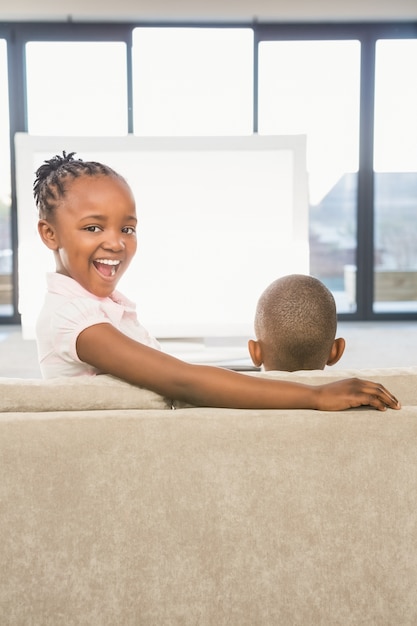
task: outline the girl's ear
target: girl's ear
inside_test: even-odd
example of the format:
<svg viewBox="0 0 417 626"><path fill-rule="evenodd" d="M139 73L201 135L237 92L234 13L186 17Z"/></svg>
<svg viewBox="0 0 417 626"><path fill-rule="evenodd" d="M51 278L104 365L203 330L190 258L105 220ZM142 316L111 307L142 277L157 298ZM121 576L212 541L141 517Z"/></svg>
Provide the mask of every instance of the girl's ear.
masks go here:
<svg viewBox="0 0 417 626"><path fill-rule="evenodd" d="M43 219L38 221L38 231L41 238L43 242L49 249L53 250L57 250L59 246L56 239L56 233L54 227L47 221Z"/></svg>

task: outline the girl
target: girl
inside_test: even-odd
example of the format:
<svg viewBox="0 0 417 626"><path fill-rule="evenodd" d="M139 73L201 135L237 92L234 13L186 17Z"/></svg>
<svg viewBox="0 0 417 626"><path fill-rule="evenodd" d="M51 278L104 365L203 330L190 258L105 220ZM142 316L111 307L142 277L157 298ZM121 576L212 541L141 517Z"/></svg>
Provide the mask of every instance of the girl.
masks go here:
<svg viewBox="0 0 417 626"><path fill-rule="evenodd" d="M189 364L162 352L158 344L137 321L134 305L115 289L136 251L136 209L133 194L125 179L109 167L97 162L74 159L74 152L62 156L55 156L38 168L34 185L34 195L39 214L38 230L42 240L55 256L56 272L47 275L48 289L37 327L37 338L41 369L44 377L109 374L141 387L145 387L166 397L195 405L238 408L306 408L326 410L338 410L366 405L382 410L400 407L397 399L381 385L368 381L352 379L316 386L259 378L212 366Z"/></svg>

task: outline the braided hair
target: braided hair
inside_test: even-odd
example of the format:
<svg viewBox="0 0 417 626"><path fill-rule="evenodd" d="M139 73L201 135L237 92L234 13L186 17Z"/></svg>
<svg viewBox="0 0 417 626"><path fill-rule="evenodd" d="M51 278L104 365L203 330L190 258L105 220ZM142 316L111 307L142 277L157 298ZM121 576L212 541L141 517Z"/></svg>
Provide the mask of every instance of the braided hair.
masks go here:
<svg viewBox="0 0 417 626"><path fill-rule="evenodd" d="M110 167L101 163L94 161L84 161L81 159L74 159L75 152L66 153L64 150L62 156L57 155L50 159L45 161L36 171L36 177L33 186L33 192L39 216L45 218L52 215L60 200L64 198L68 190L65 183L69 178L74 179L81 176L113 176L123 180L125 179L121 176Z"/></svg>

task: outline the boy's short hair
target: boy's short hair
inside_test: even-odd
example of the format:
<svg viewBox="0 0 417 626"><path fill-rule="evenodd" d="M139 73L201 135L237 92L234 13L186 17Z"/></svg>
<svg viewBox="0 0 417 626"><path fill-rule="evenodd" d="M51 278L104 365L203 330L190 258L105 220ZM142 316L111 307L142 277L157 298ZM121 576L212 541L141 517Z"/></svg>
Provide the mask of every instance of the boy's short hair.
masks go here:
<svg viewBox="0 0 417 626"><path fill-rule="evenodd" d="M334 297L327 287L319 280L311 276L299 274L292 274L280 278L272 282L261 295L257 305L254 324L256 337L262 348L264 362L268 364L268 369L291 371L307 369L320 369L324 367L328 358L335 338L337 326L337 315Z"/></svg>

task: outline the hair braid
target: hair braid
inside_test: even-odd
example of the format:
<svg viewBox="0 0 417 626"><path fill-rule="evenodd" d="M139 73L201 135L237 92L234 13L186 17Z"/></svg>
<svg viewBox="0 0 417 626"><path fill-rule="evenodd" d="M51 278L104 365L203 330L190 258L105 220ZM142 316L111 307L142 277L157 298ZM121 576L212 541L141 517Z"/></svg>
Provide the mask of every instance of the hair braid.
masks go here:
<svg viewBox="0 0 417 626"><path fill-rule="evenodd" d="M75 152L66 153L64 150L62 155L57 155L52 158L47 160L36 170L33 191L36 205L40 216L45 217L51 214L55 209L59 201L64 198L68 190L66 183L68 178L74 179L81 176L97 176L101 175L122 178L118 173L108 166L95 161L84 161L81 159L74 159Z"/></svg>

